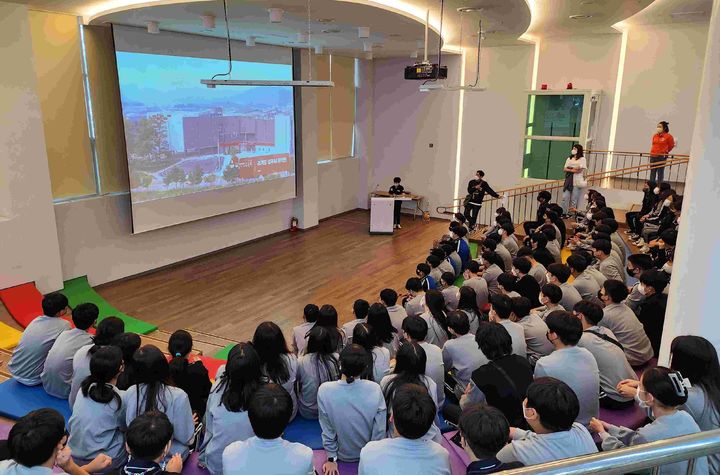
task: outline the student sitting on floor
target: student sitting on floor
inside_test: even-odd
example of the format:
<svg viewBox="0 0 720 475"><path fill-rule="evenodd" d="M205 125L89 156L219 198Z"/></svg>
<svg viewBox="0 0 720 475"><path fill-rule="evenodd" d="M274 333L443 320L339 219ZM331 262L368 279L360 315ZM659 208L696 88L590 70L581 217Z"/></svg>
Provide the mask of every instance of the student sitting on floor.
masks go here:
<svg viewBox="0 0 720 475"><path fill-rule="evenodd" d="M377 303L373 303L368 310L367 322L377 339L378 343L389 351L391 358L394 358L399 347L399 337L398 332L393 326L387 309L383 304Z"/></svg>
<svg viewBox="0 0 720 475"><path fill-rule="evenodd" d="M560 302L562 298L562 289L558 286L554 284L546 284L541 288L541 292L539 296L539 300L542 306L531 310L531 312L537 315L544 320L551 313L557 310L565 311L565 308L560 305Z"/></svg>
<svg viewBox="0 0 720 475"><path fill-rule="evenodd" d="M123 399L126 409L126 422L129 426L135 418L148 411L158 411L164 413L169 419L172 424L173 431L170 455L180 454L183 459L188 455L194 431L194 424L192 411L187 394L182 390L169 385L169 366L165 355L156 347L152 345L146 345L137 350L134 356L137 373L137 383L129 388L124 394Z"/></svg>
<svg viewBox="0 0 720 475"><path fill-rule="evenodd" d="M459 393L462 393L470 380L472 372L481 366L488 363L488 359L478 347L474 334L469 333L469 322L466 313L456 311L448 314L447 320L449 331L453 338L447 341L443 347L442 352L444 366L448 372L451 372L460 386Z"/></svg>
<svg viewBox="0 0 720 475"><path fill-rule="evenodd" d="M398 305L398 295L396 291L392 289L383 289L380 293L380 302L386 306L389 315L393 326L399 333L402 326L402 321L407 317L407 313L402 305Z"/></svg>
<svg viewBox="0 0 720 475"><path fill-rule="evenodd" d="M112 475L162 475L182 473L183 461L181 454L172 452L172 447L175 435L173 425L164 413L156 411L150 411L136 417L129 426L126 435L126 448L130 455L130 459L124 467L117 471L109 473Z"/></svg>
<svg viewBox="0 0 720 475"><path fill-rule="evenodd" d="M476 261L470 261L464 273L464 279L461 288L468 287L474 290L476 299L476 306L480 311L488 304L490 292L490 284L488 280L493 273L494 269L488 270L486 266L485 274L482 272L480 264ZM503 272L498 272L492 281L497 288L496 280L498 275ZM487 279L483 277L487 274ZM488 262L487 266L491 266Z"/></svg>
<svg viewBox="0 0 720 475"><path fill-rule="evenodd" d="M480 308L477 305L476 291L470 287L462 286L459 291L459 297L457 311L461 311L468 316L470 328L470 333L475 334L480 324L480 321L487 318L482 313Z"/></svg>
<svg viewBox="0 0 720 475"><path fill-rule="evenodd" d="M448 243L442 243L441 246L447 256L448 261L452 264L453 270L454 275L458 276L462 274L462 260L452 244Z"/></svg>
<svg viewBox="0 0 720 475"><path fill-rule="evenodd" d="M293 328L292 333L292 350L294 354L299 355L303 354L307 343L309 330L314 326L318 316L319 310L318 306L314 304L308 304L304 307L303 314L304 323Z"/></svg>
<svg viewBox="0 0 720 475"><path fill-rule="evenodd" d="M403 299L403 305L406 312L407 316L420 316L425 310L424 304L425 296L425 291L419 278L414 277L407 280L405 286L407 293Z"/></svg>
<svg viewBox="0 0 720 475"><path fill-rule="evenodd" d="M579 411L579 401L573 390L565 383L554 378L543 377L537 379L528 387L527 396L522 405L523 415L532 430L528 431L517 428L511 428L511 442L498 452L497 459L505 463L520 462L526 466L550 462L558 460L598 452L590 432L581 424L576 422Z"/></svg>
<svg viewBox="0 0 720 475"><path fill-rule="evenodd" d="M436 416L436 408L432 399L423 385L413 384L400 384L394 392L391 409L391 418L394 428L393 438L389 438L367 443L360 453L358 475L450 475L451 471L448 452L440 445L424 437L433 424Z"/></svg>
<svg viewBox="0 0 720 475"><path fill-rule="evenodd" d="M353 341L364 348L372 358L372 364L368 364L368 367L363 375L361 375L362 379L367 379L379 383L384 376L389 373L391 360L390 351L379 343L373 327L366 323L355 326L353 337Z"/></svg>
<svg viewBox="0 0 720 475"><path fill-rule="evenodd" d="M123 392L116 388L117 377L122 369L122 353L119 348L112 346L104 346L94 352L90 360L90 375L83 381L68 424L70 436L68 442L77 463L81 465L89 463L103 453L112 458L112 468L118 468L126 462L127 456L124 444L124 432L126 428L125 409L122 398Z"/></svg>
<svg viewBox="0 0 720 475"><path fill-rule="evenodd" d="M368 362L367 352L356 343L345 348L340 356L341 380L321 384L318 393L319 420L322 431L323 446L327 454L327 461L323 466L324 474L337 474L337 460L354 462L359 459L361 450L369 441L384 439L386 430L386 403L381 389L375 382L359 379L361 375L366 369Z"/></svg>
<svg viewBox="0 0 720 475"><path fill-rule="evenodd" d="M45 408L30 412L18 420L10 430L7 443L11 459L0 461L0 473L7 475L51 474L55 465L63 470L62 474L77 475L83 475L104 471L111 464L111 459L106 455L99 456L88 465L80 467L73 460L70 447L66 445L67 438L63 416L54 409Z"/></svg>
<svg viewBox="0 0 720 475"><path fill-rule="evenodd" d="M531 263L531 267L528 273L530 275L537 281L540 287L541 287L547 284L546 275L547 270L542 264L535 260L532 249L525 246L523 246L518 249L517 257L521 257L527 259Z"/></svg>
<svg viewBox="0 0 720 475"><path fill-rule="evenodd" d="M512 353L525 358L527 357L527 346L525 338L525 331L522 325L510 320L512 313L512 299L504 295L496 295L491 298L491 307L489 319L491 322L495 322L505 327L512 339Z"/></svg>
<svg viewBox="0 0 720 475"><path fill-rule="evenodd" d="M531 307L530 301L524 297L516 297L512 299L512 311L510 320L521 325L524 331L525 340L527 348L527 357L529 362L534 366L537 360L542 357L548 355L554 351L553 345L547 338L548 328L546 324L538 315L530 313Z"/></svg>
<svg viewBox="0 0 720 475"><path fill-rule="evenodd" d="M520 257L513 258L513 264L512 273L517 279L515 286L515 291L522 296L530 300L532 308L539 306L539 301L540 285L534 277L530 275L531 267L530 261L526 258Z"/></svg>
<svg viewBox="0 0 720 475"><path fill-rule="evenodd" d="M443 260L439 257L432 254L426 258L426 264L430 265L430 270L429 275L434 279L436 284L435 288L437 289L440 283L440 279L443 271L440 267L442 261Z"/></svg>
<svg viewBox="0 0 720 475"><path fill-rule="evenodd" d="M312 462L313 453L310 448L298 443L293 443L282 439L282 435L290 421L292 414L292 400L287 392L282 387L275 384L267 384L258 389L251 398L248 409L248 417L255 435L248 440L231 443L223 452L224 475L264 474L271 475L309 475L315 473Z"/></svg>
<svg viewBox="0 0 720 475"><path fill-rule="evenodd" d="M434 382L436 386L436 398L441 408L445 400L444 385L446 371L443 360L442 351L439 347L426 341L428 330L427 322L423 318L417 317L407 317L403 323L403 334L406 341L416 343L425 351L426 361L423 375L424 374Z"/></svg>
<svg viewBox="0 0 720 475"><path fill-rule="evenodd" d="M260 358L264 383L271 383L280 384L291 396L293 400L293 419L297 412L297 401L295 393L295 387L298 363L297 357L289 351L286 341L281 329L274 322L263 322L256 328L253 338L252 343ZM323 313L321 309L316 326L325 326L335 337L333 341L333 348L340 343L340 332L337 328L337 314L333 307L331 312L335 312L334 325L331 319L327 319L329 325L324 325L321 321ZM328 309L325 313L330 313Z"/></svg>
<svg viewBox="0 0 720 475"><path fill-rule="evenodd" d="M246 342L234 346L229 353L225 370L220 378L213 384L207 403L207 409L205 413L205 433L200 451L200 463L206 467L211 474L218 475L223 473L222 457L224 448L233 442L245 440L255 435L248 419L248 409L250 401L255 392L262 386L261 366L259 356L251 344Z"/></svg>
<svg viewBox="0 0 720 475"><path fill-rule="evenodd" d="M140 348L141 344L140 336L134 333L126 332L118 335L112 340L112 345L120 348L123 355L123 368L119 376L116 384L117 388L124 391L133 385L137 383L137 371L134 356L135 352Z"/></svg>
<svg viewBox="0 0 720 475"><path fill-rule="evenodd" d="M448 339L447 326L447 314L445 310L445 303L441 292L436 290L431 290L425 293L425 312L420 315L428 325L428 334L425 340L441 348Z"/></svg>
<svg viewBox="0 0 720 475"><path fill-rule="evenodd" d="M90 360L93 354L101 347L111 345L114 338L123 333L125 326L123 321L116 317L107 317L100 322L97 326L95 335L93 338L93 344L84 346L77 351L73 357L72 368L71 390L68 399L71 410L73 408L76 397L80 390L82 383L90 374Z"/></svg>
<svg viewBox="0 0 720 475"><path fill-rule="evenodd" d="M420 279L421 285L424 291L433 290L437 288L437 282L434 277L430 275L431 269L430 265L426 263L419 263L416 267L416 276Z"/></svg>
<svg viewBox="0 0 720 475"><path fill-rule="evenodd" d="M299 413L304 419L318 419L317 393L321 384L330 381L335 381L340 378L339 357L333 346L330 330L324 327L314 327L309 334L307 352L298 359L297 388ZM356 329L366 325L365 323L355 326Z"/></svg>
<svg viewBox="0 0 720 475"><path fill-rule="evenodd" d="M72 377L73 359L76 352L82 347L93 343L92 335L88 333L88 329L96 322L99 312L98 307L90 302L76 306L72 316L75 327L65 331L58 336L48 354L41 377L45 391L49 394L58 398L67 399L70 393Z"/></svg>
<svg viewBox="0 0 720 475"><path fill-rule="evenodd" d="M169 364L170 380L173 385L185 391L188 396L193 412L198 420L202 420L204 416L211 384L207 369L199 358L192 353L193 343L192 337L186 330L177 330L171 336L168 343L168 350L172 358Z"/></svg>
<svg viewBox="0 0 720 475"><path fill-rule="evenodd" d="M454 284L455 280L454 274L450 272L444 272L441 276L439 288L444 298L446 311L452 311L457 310L459 295L459 288Z"/></svg>
<svg viewBox="0 0 720 475"><path fill-rule="evenodd" d="M501 411L491 406L474 405L465 409L460 417L459 425L462 447L469 456L471 461L467 468L466 475L481 475L499 472L524 466L519 462L503 463L496 458L496 454L504 447L510 437L510 428L507 420Z"/></svg>
<svg viewBox="0 0 720 475"><path fill-rule="evenodd" d="M571 274L571 270L567 265L555 263L547 266L548 273L547 278L548 283L557 285L562 290L562 297L559 303L561 306L567 310L571 310L577 302L581 301L582 297L576 288L567 282Z"/></svg>
<svg viewBox="0 0 720 475"><path fill-rule="evenodd" d="M57 292L46 295L42 301L43 315L36 317L24 330L8 364L8 368L14 379L23 384L29 386L39 385L42 381L41 376L48 353L59 335L66 330L70 329L70 324L62 318L69 313L68 300L63 294Z"/></svg>
<svg viewBox="0 0 720 475"><path fill-rule="evenodd" d="M358 299L353 303L352 314L354 318L349 322L345 323L342 327L342 330L345 335L347 340L347 344L351 344L354 327L360 323L363 323L367 321L367 316L370 305L365 299Z"/></svg>
<svg viewBox="0 0 720 475"><path fill-rule="evenodd" d="M612 425L597 419L592 419L590 428L601 437L603 451L646 443L700 432L700 429L690 414L678 408L687 402L690 383L678 372L665 367L657 367L646 370L642 375L635 398L641 407L650 410L654 421L640 428L636 431L625 427ZM688 462L684 461L661 466L659 473L663 475L687 474ZM694 475L708 475L708 464L706 456L695 459Z"/></svg>

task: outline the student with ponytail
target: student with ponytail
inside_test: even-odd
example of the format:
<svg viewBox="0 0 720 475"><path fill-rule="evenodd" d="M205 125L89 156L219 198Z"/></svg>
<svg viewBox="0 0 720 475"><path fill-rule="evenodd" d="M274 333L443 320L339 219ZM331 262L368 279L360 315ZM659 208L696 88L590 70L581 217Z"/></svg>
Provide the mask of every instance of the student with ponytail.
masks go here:
<svg viewBox="0 0 720 475"><path fill-rule="evenodd" d="M251 398L262 384L262 376L260 359L252 344L246 342L235 345L228 354L228 361L222 376L214 383L207 402L207 410L205 414L205 434L202 446L199 450L200 454L200 461L212 475L219 475L223 473L223 464L222 460L223 450L233 442L247 440L255 435L249 421L248 410Z"/></svg>
<svg viewBox="0 0 720 475"><path fill-rule="evenodd" d="M158 411L164 413L170 421L173 427L173 438L171 447L166 456L166 461L176 454L180 454L183 459L187 457L194 432L194 426L193 415L187 394L182 390L169 384L169 367L166 357L158 347L151 345L146 345L135 351L134 358L136 370L136 384L132 386L125 392L123 399L126 406L126 424L130 425L133 420L140 415L149 411Z"/></svg>
<svg viewBox="0 0 720 475"><path fill-rule="evenodd" d="M590 421L590 430L598 434L602 440L602 450L609 450L661 440L700 432L700 428L690 414L680 409L687 401L691 383L680 372L664 367L659 366L645 370L639 383L635 397L640 407L648 410L655 421L640 428L636 431L624 427L612 425L594 418ZM688 462L684 461L661 466L659 473L663 475L687 474ZM706 457L696 459L693 475L708 475L708 462Z"/></svg>
<svg viewBox="0 0 720 475"><path fill-rule="evenodd" d="M448 339L447 326L447 315L445 311L445 303L444 298L441 292L436 290L430 290L425 293L425 312L420 316L428 323L428 333L425 340L430 343L442 348L445 343Z"/></svg>
<svg viewBox="0 0 720 475"><path fill-rule="evenodd" d="M340 378L339 357L333 344L331 330L326 327L316 326L309 331L306 353L298 358L297 384L298 404L298 409L301 416L306 419L318 419L317 395L320 385L329 381L335 381Z"/></svg>
<svg viewBox="0 0 720 475"><path fill-rule="evenodd" d="M125 409L122 398L123 392L116 388L117 378L121 371L123 363L121 350L113 346L103 346L94 351L90 359L90 375L83 380L68 425L70 434L68 442L77 465L85 465L101 454L105 454L112 458L111 468L118 468L126 462L127 458L124 442L124 432L126 428Z"/></svg>
<svg viewBox="0 0 720 475"><path fill-rule="evenodd" d="M111 345L114 338L125 331L125 326L123 321L116 317L112 316L104 319L97 325L96 332L93 338L93 343L82 347L75 353L72 364L73 368L73 374L71 382L71 388L69 396L69 405L73 409L76 397L80 390L81 383L90 375L90 360L92 355L101 347Z"/></svg>
<svg viewBox="0 0 720 475"><path fill-rule="evenodd" d="M168 343L168 349L172 359L169 364L170 381L174 386L183 390L188 396L193 413L197 415L197 419L201 421L204 416L208 397L211 388L211 384L207 370L202 362L192 353L193 343L192 337L186 330L177 330L171 336Z"/></svg>
<svg viewBox="0 0 720 475"><path fill-rule="evenodd" d="M337 460L355 462L359 460L360 451L368 442L384 438L386 431L386 404L380 387L374 382L360 379L361 374L366 370L368 359L367 351L357 344L351 344L342 351L340 358L341 380L322 384L318 392L319 421L322 429L323 446L329 456L323 467L324 475L338 475Z"/></svg>
<svg viewBox="0 0 720 475"><path fill-rule="evenodd" d="M366 372L361 375L362 379L368 379L372 381L378 382L389 372L391 357L390 351L385 347L380 345L373 327L366 323L362 323L355 326L353 333L353 342L363 347L367 352L370 358Z"/></svg>

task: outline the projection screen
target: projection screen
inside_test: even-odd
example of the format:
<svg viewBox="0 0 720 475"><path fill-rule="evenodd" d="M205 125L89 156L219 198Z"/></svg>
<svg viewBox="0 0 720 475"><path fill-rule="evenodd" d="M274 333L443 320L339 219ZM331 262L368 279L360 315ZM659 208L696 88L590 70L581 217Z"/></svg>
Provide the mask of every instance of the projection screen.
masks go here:
<svg viewBox="0 0 720 475"><path fill-rule="evenodd" d="M226 41L216 38L169 32L149 34L143 29L115 25L113 29L124 124L132 206L133 232L138 233L293 198L296 194L295 171L295 135L293 91L291 87L226 87L208 88L199 81L228 70ZM292 49L258 45L249 49L242 43L233 42L233 79L292 79Z"/></svg>

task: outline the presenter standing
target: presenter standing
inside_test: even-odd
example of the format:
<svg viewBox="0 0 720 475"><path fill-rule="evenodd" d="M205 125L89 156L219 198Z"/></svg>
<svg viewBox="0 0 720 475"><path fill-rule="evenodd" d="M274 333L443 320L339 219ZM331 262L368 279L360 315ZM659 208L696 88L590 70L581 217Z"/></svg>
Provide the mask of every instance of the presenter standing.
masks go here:
<svg viewBox="0 0 720 475"><path fill-rule="evenodd" d="M485 173L481 170L477 170L475 178L469 181L467 188L468 195L465 200L465 210L464 214L468 221L468 226L471 231L475 228L477 219L486 193L496 198L500 198L500 195L494 191L484 179Z"/></svg>
<svg viewBox="0 0 720 475"><path fill-rule="evenodd" d="M389 194L395 197L401 196L407 193L404 188L401 184L401 177L394 177L393 182L394 183L389 190ZM394 229L402 229L400 222L401 213L402 201L396 199L394 203Z"/></svg>

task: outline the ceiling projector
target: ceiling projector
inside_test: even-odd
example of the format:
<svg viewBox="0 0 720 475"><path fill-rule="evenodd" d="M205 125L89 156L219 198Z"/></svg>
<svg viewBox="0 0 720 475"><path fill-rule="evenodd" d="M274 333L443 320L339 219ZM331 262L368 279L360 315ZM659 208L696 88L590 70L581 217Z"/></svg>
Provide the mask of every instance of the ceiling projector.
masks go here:
<svg viewBox="0 0 720 475"><path fill-rule="evenodd" d="M407 66L405 69L404 78L407 80L422 80L443 79L447 79L447 66L440 66L437 64L432 64L428 62L422 62L411 66Z"/></svg>

